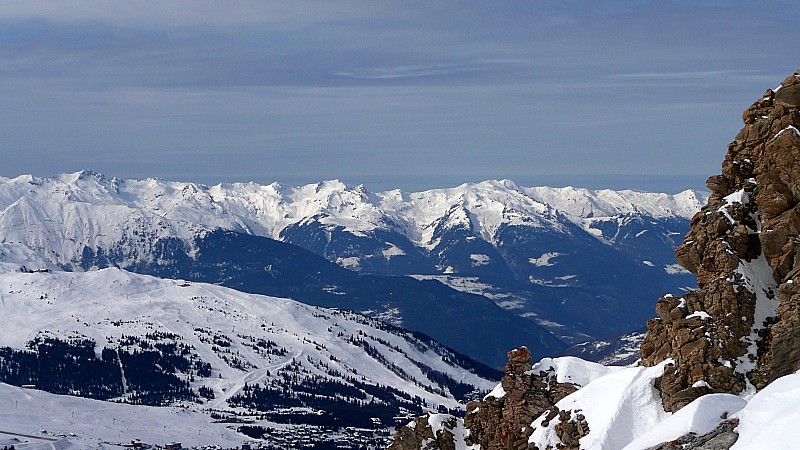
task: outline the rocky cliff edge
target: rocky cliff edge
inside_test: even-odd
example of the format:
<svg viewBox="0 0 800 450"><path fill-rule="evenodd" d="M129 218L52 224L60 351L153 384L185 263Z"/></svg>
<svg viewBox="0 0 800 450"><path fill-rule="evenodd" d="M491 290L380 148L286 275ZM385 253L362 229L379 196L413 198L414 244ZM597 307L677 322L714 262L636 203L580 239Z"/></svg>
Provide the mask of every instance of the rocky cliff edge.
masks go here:
<svg viewBox="0 0 800 450"><path fill-rule="evenodd" d="M644 403L660 400L659 410L638 421L655 422L710 393L724 400L735 395L748 399L780 377L798 372L800 363L800 69L774 89L769 89L743 113L744 126L728 147L720 175L711 176L706 183L712 193L706 206L691 220L691 229L675 252L678 263L697 276L698 288L681 296L667 295L656 302L656 318L647 321L647 333L641 348L640 368L624 369L647 386L639 393L624 391L625 396ZM524 347L510 352L502 383L482 400L469 403L465 420L447 419L433 415L416 419L413 425L399 428L391 449L532 449L545 440L548 448L571 449L586 448L581 439L590 434L593 424L580 410L562 410L555 404L581 388L581 383L565 381L564 374L552 365L530 363L530 352ZM725 421L703 437L683 437L684 442L718 440L729 442L718 448L729 448L736 440L736 419ZM574 373L592 371L586 367L573 367ZM739 405L739 401L716 402ZM672 448L668 442L657 448ZM721 417L728 417L729 411L724 410Z"/></svg>

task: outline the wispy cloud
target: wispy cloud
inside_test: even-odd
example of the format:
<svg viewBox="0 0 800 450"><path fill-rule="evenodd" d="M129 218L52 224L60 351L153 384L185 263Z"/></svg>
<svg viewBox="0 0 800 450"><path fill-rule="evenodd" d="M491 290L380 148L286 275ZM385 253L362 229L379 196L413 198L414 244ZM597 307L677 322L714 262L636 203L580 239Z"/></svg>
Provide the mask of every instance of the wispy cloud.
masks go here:
<svg viewBox="0 0 800 450"><path fill-rule="evenodd" d="M626 73L610 75L609 78L615 80L625 80L629 81L644 80L689 80L710 79L737 76L751 76L760 72L755 70L708 70L706 71L689 71L667 72L652 72Z"/></svg>
<svg viewBox="0 0 800 450"><path fill-rule="evenodd" d="M800 12L778 0L731 3L710 9L690 0L587 2L517 2L390 0L236 0L127 0L0 0L0 92L4 93L0 117L0 156L8 175L74 170L98 162L100 171L172 178L178 169L189 179L208 173L236 179L258 171L265 180L284 175L358 178L386 173L438 176L473 173L502 179L504 173L645 173L655 167L666 172L716 172L721 155L708 153L709 147L724 150L743 104L796 69L797 46L790 36Z"/></svg>
<svg viewBox="0 0 800 450"><path fill-rule="evenodd" d="M271 24L288 28L338 20L360 20L377 17L386 12L379 2L368 2L361 0L347 0L334 2L314 0L293 0L289 2L274 0L223 2L212 0L171 0L167 2L156 0L140 0L133 2L111 2L103 0L27 0L19 2L4 2L0 12L0 19L20 21L25 20L39 20L63 23L100 22L122 26L186 26Z"/></svg>
<svg viewBox="0 0 800 450"><path fill-rule="evenodd" d="M519 60L494 60L471 63L447 64L408 65L398 66L378 67L360 68L336 72L332 75L343 77L366 80L388 80L448 76L460 74L488 72L505 68L519 67L529 63Z"/></svg>

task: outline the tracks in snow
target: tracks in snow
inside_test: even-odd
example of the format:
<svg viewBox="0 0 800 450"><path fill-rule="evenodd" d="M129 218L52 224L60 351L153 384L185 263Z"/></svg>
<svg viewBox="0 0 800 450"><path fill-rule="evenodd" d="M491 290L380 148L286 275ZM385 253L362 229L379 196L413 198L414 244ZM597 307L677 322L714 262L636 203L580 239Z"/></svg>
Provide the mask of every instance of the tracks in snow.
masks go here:
<svg viewBox="0 0 800 450"><path fill-rule="evenodd" d="M296 353L287 357L281 361L263 368L257 369L244 374L228 389L222 397L210 405L211 408L217 408L221 406L225 403L232 397L242 390L246 384L259 382L265 378L270 372L279 370L286 366L294 360L302 355L303 351L301 350Z"/></svg>

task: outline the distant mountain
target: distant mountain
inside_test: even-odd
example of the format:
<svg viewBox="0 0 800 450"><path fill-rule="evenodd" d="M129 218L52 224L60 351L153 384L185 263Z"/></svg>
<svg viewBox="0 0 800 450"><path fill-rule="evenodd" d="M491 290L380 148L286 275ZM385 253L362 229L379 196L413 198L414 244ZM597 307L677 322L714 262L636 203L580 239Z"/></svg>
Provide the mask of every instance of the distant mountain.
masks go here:
<svg viewBox="0 0 800 450"><path fill-rule="evenodd" d="M211 186L155 180L121 180L86 171L49 178L25 176L0 180L0 241L25 243L62 268L73 270L117 266L138 272L215 282L254 292L292 297L309 303L355 309L405 327L421 330L463 351L500 366L501 358L475 352L469 339L451 340L438 328L416 323L424 319L454 323L479 316L476 311L458 318L433 311L440 296L469 299L466 303L482 304L480 300L400 278L354 278L266 238L300 246L348 269L371 275L409 275L422 280L437 280L457 290L484 295L508 311L546 328L569 343L619 335L636 328L652 314L648 299L695 283L692 276L675 264L672 250L688 228L688 220L705 200L705 194L689 190L676 195L572 188L521 187L506 179L409 194L398 190L374 193L333 180L299 187L246 183ZM562 345L533 328L526 342L539 357ZM491 354L500 355L517 344L505 340ZM457 299L440 307L455 313ZM506 317L485 307L482 315ZM387 301L401 292L404 301ZM464 325L473 330L477 322Z"/></svg>
<svg viewBox="0 0 800 450"><path fill-rule="evenodd" d="M256 227L243 228L244 218L224 211L213 203L195 197L203 197L195 185L185 185L176 191L177 185L151 180L141 182L110 180L88 171L51 179L21 177L0 184L0 241L21 242L46 258L56 266L68 270L87 270L106 267L119 267L140 273L220 284L248 292L293 298L311 304L359 311L402 327L423 332L443 343L486 363L500 367L503 352L519 340L529 343L540 357L557 351L565 345L536 324L502 309L485 297L456 291L434 281L419 281L406 277L391 277L360 274L347 270L295 245L244 232ZM185 195L193 216L174 205L169 207L167 198ZM476 330L481 330L481 340L474 338ZM141 205L156 200L164 203Z"/></svg>
<svg viewBox="0 0 800 450"><path fill-rule="evenodd" d="M566 349L562 354L578 357L586 361L594 362L609 366L622 366L631 365L638 362L640 358L640 349L646 333L646 328L645 328L617 337L605 340L592 341L576 344Z"/></svg>
<svg viewBox="0 0 800 450"><path fill-rule="evenodd" d="M225 428L240 430L239 440L262 436L277 448L287 448L288 439L303 438L315 443L335 439L339 448L357 448L385 443L389 430L403 417L429 410L451 411L492 388L501 374L418 333L406 331L356 313L305 305L291 300L247 294L214 285L159 279L114 268L88 272L62 272L19 244L0 244L0 382L61 394L137 405L179 406L192 417L190 433L179 431L185 438L205 443L235 439ZM115 431L115 440L164 439L160 425L134 418L135 414L158 417L174 414L106 406L119 425L114 427L102 413L90 422ZM0 412L2 430L25 434L39 433L39 426L63 435L81 429L96 436L76 436L79 441L109 433L85 428L66 418L44 425L25 419L34 407L24 407L17 420ZM85 417L87 407L100 408L98 404L50 400L57 405L81 403L73 410ZM224 439L200 433L216 421ZM13 393L15 401L26 398L0 385L0 400ZM365 430L361 435L345 435L347 426ZM189 420L172 418L171 428ZM87 441L75 448L89 448Z"/></svg>

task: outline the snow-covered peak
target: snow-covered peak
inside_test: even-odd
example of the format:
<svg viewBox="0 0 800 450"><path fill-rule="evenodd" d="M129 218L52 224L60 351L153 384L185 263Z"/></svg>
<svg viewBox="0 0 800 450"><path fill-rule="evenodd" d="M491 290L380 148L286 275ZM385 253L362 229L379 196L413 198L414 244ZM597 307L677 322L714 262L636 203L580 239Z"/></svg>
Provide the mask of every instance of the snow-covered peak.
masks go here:
<svg viewBox="0 0 800 450"><path fill-rule="evenodd" d="M524 188L524 192L534 198L551 205L574 218L607 217L623 214L645 214L656 218L676 216L689 219L706 203L708 195L699 191L687 190L675 195L627 190L616 191L607 189L599 190L591 190L584 188L564 187L560 188L542 187Z"/></svg>
<svg viewBox="0 0 800 450"><path fill-rule="evenodd" d="M591 190L579 188L521 187L509 180L490 180L478 183L466 183L456 187L408 193L398 189L370 194L363 185L350 186L338 180L330 180L294 187L279 184L223 183L213 186L151 178L140 180L109 178L95 172L82 171L43 179L27 175L14 178L0 178L0 241L25 243L32 248L47 254L56 253L58 264L64 264L87 247L93 249L103 242L120 239L134 227L151 236L175 236L190 243L193 233L218 228L279 239L287 227L312 220L356 234L382 229L400 233L420 246L431 247L435 227L469 227L473 234L493 243L497 229L504 225L558 228L568 219L580 224L585 218L623 214L644 214L656 217L691 217L705 200L704 194L689 190L677 195L629 191Z"/></svg>
<svg viewBox="0 0 800 450"><path fill-rule="evenodd" d="M381 207L391 215L410 224L412 229L418 230L418 234L412 240L422 240L422 244L430 244L422 238L425 229L445 217L462 217L455 225L461 224L471 227L473 232L491 243L495 233L501 224L539 226L546 224L558 225L553 219L552 210L546 205L526 195L510 180L502 181L488 181L472 184L463 184L454 188L432 190L408 194L408 201L397 203L389 201L381 203ZM458 212L459 216L453 215L454 210Z"/></svg>

